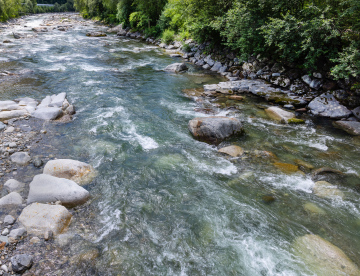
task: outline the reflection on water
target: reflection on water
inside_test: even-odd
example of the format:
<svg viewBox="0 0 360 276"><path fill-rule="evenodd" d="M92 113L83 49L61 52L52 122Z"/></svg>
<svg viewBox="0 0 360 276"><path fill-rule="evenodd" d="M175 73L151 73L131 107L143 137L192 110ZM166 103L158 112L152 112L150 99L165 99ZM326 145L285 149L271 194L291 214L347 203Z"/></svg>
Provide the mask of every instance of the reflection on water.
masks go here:
<svg viewBox="0 0 360 276"><path fill-rule="evenodd" d="M40 34L34 39L18 40L5 48L0 61L1 67L19 74L24 68L29 70L21 75L3 80L0 89L2 100L28 95L38 99L46 95L65 92L78 109L74 122L66 125L49 126L55 134L52 142L57 158L73 158L92 163L99 171L99 178L91 185L87 186L94 199L89 204L73 212L76 219L68 233L75 234L75 241L67 245L72 255L96 247L99 252L90 270L81 266L78 262L70 262L60 269L67 271L92 271L86 273L102 275L312 275L292 253L292 242L296 237L309 233L317 234L341 248L355 262L360 259L359 141L321 124L314 124L309 117L306 125L281 125L268 119L259 106L267 104L250 95L234 109L227 109L227 99L202 103L219 115L237 116L244 122L245 136L224 143L220 146L235 144L241 146L247 153L239 159L229 158L217 153L217 148L194 140L187 131L187 122L195 116L210 116L199 109L199 103L187 97L182 90L222 81L220 77L208 75L193 66L186 74L170 74L161 70L179 59L169 58L162 50L139 42L110 35L104 38L88 38L84 33L103 27L88 23L89 27L78 25L64 33L56 30ZM283 163L295 164L297 158L317 168L326 166L346 172L346 177L331 180L347 195L343 200L322 199L311 193L314 182L309 173L291 175L278 171L271 161L257 156L256 150L271 152ZM47 15L28 17L23 32L32 33L29 27L38 26ZM321 216L312 214L303 206L310 203L322 209ZM269 204L263 201L265 194L276 200ZM0 35L3 40L12 36L6 31Z"/></svg>

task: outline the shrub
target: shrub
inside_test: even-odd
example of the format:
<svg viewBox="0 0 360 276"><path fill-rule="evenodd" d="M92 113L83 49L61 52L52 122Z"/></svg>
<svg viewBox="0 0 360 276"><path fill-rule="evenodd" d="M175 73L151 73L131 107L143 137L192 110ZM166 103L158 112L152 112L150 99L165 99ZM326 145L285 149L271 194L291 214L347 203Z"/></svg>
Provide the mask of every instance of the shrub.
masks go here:
<svg viewBox="0 0 360 276"><path fill-rule="evenodd" d="M175 34L174 31L168 29L164 31L162 35L162 42L166 44L169 44L174 41Z"/></svg>
<svg viewBox="0 0 360 276"><path fill-rule="evenodd" d="M184 52L189 53L191 50L191 48L189 44L184 44L182 47L182 49Z"/></svg>

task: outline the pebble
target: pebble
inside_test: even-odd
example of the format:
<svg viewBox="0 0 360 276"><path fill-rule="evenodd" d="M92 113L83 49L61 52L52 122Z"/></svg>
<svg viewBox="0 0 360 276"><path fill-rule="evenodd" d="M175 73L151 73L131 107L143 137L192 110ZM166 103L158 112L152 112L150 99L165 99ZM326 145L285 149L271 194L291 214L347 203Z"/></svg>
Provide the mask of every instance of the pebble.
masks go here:
<svg viewBox="0 0 360 276"><path fill-rule="evenodd" d="M10 133L14 131L15 129L15 128L11 126L7 128L4 132L5 133Z"/></svg>
<svg viewBox="0 0 360 276"><path fill-rule="evenodd" d="M7 236L9 233L9 229L7 228L5 228L2 232L1 234L4 236Z"/></svg>
<svg viewBox="0 0 360 276"><path fill-rule="evenodd" d="M4 226L6 226L11 225L15 223L15 218L13 216L9 215L5 216L4 220L3 224L4 222Z"/></svg>
<svg viewBox="0 0 360 276"><path fill-rule="evenodd" d="M18 145L14 142L10 142L12 143L9 143L9 147L12 148L18 147L16 146Z"/></svg>

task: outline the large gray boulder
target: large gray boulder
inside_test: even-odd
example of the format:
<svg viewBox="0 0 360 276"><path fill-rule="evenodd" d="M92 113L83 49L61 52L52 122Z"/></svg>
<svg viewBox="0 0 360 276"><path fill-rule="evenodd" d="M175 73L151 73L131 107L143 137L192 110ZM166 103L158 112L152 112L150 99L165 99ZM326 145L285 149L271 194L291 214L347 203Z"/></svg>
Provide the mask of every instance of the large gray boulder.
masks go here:
<svg viewBox="0 0 360 276"><path fill-rule="evenodd" d="M217 72L221 69L222 65L221 62L214 62L216 63L212 66L211 71L213 71Z"/></svg>
<svg viewBox="0 0 360 276"><path fill-rule="evenodd" d="M12 154L10 158L12 162L16 164L21 166L25 166L28 165L31 159L28 153L26 152L17 152L13 154Z"/></svg>
<svg viewBox="0 0 360 276"><path fill-rule="evenodd" d="M308 235L303 236L296 239L293 246L296 255L300 257L307 267L316 275L337 275L358 276L360 275L360 271L356 264L352 262L346 254L339 248L317 235L308 234Z"/></svg>
<svg viewBox="0 0 360 276"><path fill-rule="evenodd" d="M199 117L189 121L188 128L191 133L196 139L216 144L218 144L227 138L231 136L239 134L243 132L242 124L239 119L235 118L223 117L212 116L210 117L205 117L201 118Z"/></svg>
<svg viewBox="0 0 360 276"><path fill-rule="evenodd" d="M295 114L284 110L278 107L270 107L266 109L265 110L266 114L271 118L282 123L288 123L289 121L289 119L291 119L295 118Z"/></svg>
<svg viewBox="0 0 360 276"><path fill-rule="evenodd" d="M54 120L59 117L62 113L62 112L61 108L57 107L40 107L42 108L37 108L31 115L36 118L46 120Z"/></svg>
<svg viewBox="0 0 360 276"><path fill-rule="evenodd" d="M187 65L184 63L176 63L168 65L165 69L165 71L173 72L177 73L185 71L188 69Z"/></svg>
<svg viewBox="0 0 360 276"><path fill-rule="evenodd" d="M0 199L0 206L4 206L13 205L17 206L22 205L23 201L23 199L20 194L19 194L16 192L11 192L11 193L1 198Z"/></svg>
<svg viewBox="0 0 360 276"><path fill-rule="evenodd" d="M360 134L360 122L354 121L337 121L332 124L337 128L341 129L352 135L357 136L359 136Z"/></svg>
<svg viewBox="0 0 360 276"><path fill-rule="evenodd" d="M21 224L26 228L28 234L32 234L38 236L44 236L45 232L51 231L55 236L61 233L67 228L70 223L72 215L69 212L64 206L58 205L53 205L34 203L24 208L18 219Z"/></svg>
<svg viewBox="0 0 360 276"><path fill-rule="evenodd" d="M75 160L67 159L58 159L54 160L48 161L44 168L43 173L51 175L56 177L69 179L81 185L90 183L96 176L96 172L94 168L90 165L86 163Z"/></svg>
<svg viewBox="0 0 360 276"><path fill-rule="evenodd" d="M89 192L77 184L73 181L63 178L58 178L50 175L44 174L36 175L33 180L30 184L30 188L28 197L27 202L29 204L34 202L43 203L61 201L64 206L68 207L72 207L83 204L88 200L89 196Z"/></svg>
<svg viewBox="0 0 360 276"><path fill-rule="evenodd" d="M347 118L348 117L353 113L344 106L340 104L332 94L328 93L325 93L320 96L315 98L314 100L309 103L308 107L310 110L312 114L335 119Z"/></svg>

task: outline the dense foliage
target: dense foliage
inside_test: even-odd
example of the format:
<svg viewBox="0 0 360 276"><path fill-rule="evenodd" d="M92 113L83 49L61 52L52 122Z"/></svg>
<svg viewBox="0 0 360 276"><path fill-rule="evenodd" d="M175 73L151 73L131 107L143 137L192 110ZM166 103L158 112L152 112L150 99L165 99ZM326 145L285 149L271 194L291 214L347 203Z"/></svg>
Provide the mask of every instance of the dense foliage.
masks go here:
<svg viewBox="0 0 360 276"><path fill-rule="evenodd" d="M58 12L75 11L74 4L74 0L39 0L38 2L35 0L0 0L0 21L5 21L11 18L14 18L20 15L36 13L53 12ZM36 4L51 4L54 6L39 6Z"/></svg>

